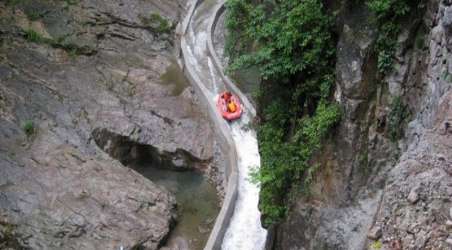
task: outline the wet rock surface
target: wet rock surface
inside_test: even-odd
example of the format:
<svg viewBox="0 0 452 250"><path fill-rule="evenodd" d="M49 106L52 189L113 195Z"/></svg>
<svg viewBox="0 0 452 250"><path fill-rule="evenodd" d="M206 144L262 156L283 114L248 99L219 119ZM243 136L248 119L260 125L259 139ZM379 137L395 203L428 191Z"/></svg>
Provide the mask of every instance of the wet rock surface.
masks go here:
<svg viewBox="0 0 452 250"><path fill-rule="evenodd" d="M175 37L173 30L184 11L185 1L158 1L84 0L80 1L40 1L0 2L0 138L0 213L12 226L1 230L2 234L10 230L22 247L37 249L117 249L121 246L128 248L141 246L147 249L156 249L163 244L175 219L175 199L170 193L123 165L135 157L149 157L157 165L169 165L176 169L192 167L205 172L221 187L221 174L214 166L221 161L221 154L215 150L215 143L210 125L190 88L185 86L183 91L174 91L179 87L167 82L163 75L175 63L171 56Z"/></svg>

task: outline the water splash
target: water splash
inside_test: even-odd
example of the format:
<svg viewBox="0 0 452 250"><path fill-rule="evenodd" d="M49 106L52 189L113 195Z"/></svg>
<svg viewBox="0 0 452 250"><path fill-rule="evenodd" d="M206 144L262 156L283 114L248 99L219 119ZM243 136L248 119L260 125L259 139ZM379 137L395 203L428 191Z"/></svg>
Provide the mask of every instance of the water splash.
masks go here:
<svg viewBox="0 0 452 250"><path fill-rule="evenodd" d="M266 239L267 231L261 227L260 218L260 213L258 209L259 191L259 187L249 181L249 175L251 170L260 166L260 158L258 150L258 146L256 136L254 131L245 127L243 122L231 125L233 138L235 143L239 160L239 177L238 196L234 213L227 231L224 238L222 248L224 250L253 250L264 249Z"/></svg>

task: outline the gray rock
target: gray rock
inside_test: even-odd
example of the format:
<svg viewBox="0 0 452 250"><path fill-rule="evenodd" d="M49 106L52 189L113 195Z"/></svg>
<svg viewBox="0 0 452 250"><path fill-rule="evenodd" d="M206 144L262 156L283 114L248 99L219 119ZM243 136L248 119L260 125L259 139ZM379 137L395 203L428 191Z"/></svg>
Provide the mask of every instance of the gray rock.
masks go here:
<svg viewBox="0 0 452 250"><path fill-rule="evenodd" d="M413 191L412 189L408 195L407 200L412 204L416 203L419 199L419 195L413 188Z"/></svg>
<svg viewBox="0 0 452 250"><path fill-rule="evenodd" d="M189 245L186 239L185 239L181 237L176 237L175 239L171 240L167 246L160 248L160 250L189 250Z"/></svg>
<svg viewBox="0 0 452 250"><path fill-rule="evenodd" d="M444 9L444 16L442 20L442 23L444 27L450 30L452 26L452 6L449 6Z"/></svg>
<svg viewBox="0 0 452 250"><path fill-rule="evenodd" d="M449 72L452 47L450 30L450 8L443 15L444 1L427 1L427 10L424 16L403 27L393 71L388 74L382 86L377 84L376 59L369 50L375 40L375 29L366 22L370 14L359 3L339 14L340 24L337 51L336 77L337 83L335 97L344 110L342 119L331 140L313 161L321 162L322 166L316 176L309 199L299 195L289 207L288 218L274 228L273 249L298 249L302 247L309 249L368 249L367 229L374 224L379 225L381 232L380 240L383 244L383 249L448 249L443 231L444 227L436 224L443 219L451 205L450 196L452 156L450 149L452 141L449 135L444 135L444 122L452 118L452 86L444 75ZM396 144L388 140L388 124L392 100L399 95L412 114L403 138ZM412 42L418 33L418 23L428 26L424 43L429 49L413 48Z"/></svg>
<svg viewBox="0 0 452 250"><path fill-rule="evenodd" d="M198 230L201 234L205 234L209 232L210 230L207 225L200 225L199 227L198 225Z"/></svg>
<svg viewBox="0 0 452 250"><path fill-rule="evenodd" d="M446 243L450 246L452 246L452 237L451 239L450 237L446 239Z"/></svg>
<svg viewBox="0 0 452 250"><path fill-rule="evenodd" d="M198 168L211 174L211 178L221 185L223 176L214 169L223 156L213 148L215 143L211 126L198 105L191 99L173 94L174 82L163 82L162 76L173 63L171 54L174 37L172 33L165 35L157 33L143 23L143 18L155 11L172 22L177 22L183 10L178 0L154 1L88 0L64 7L66 1L57 1L53 4L44 1L22 1L13 9L0 1L0 166L0 211L15 228L16 235L24 235L23 246L35 249L117 249L122 246L126 249L142 246L146 249L157 249L168 236L176 215L176 199L167 191L124 165L136 160L147 160L160 167ZM36 28L38 33L60 44L34 43L24 40L21 29ZM28 21L27 12L31 8L46 15L33 22ZM34 122L34 133L27 136L21 127L28 119Z"/></svg>
<svg viewBox="0 0 452 250"><path fill-rule="evenodd" d="M381 237L382 231L381 232L381 227L377 226L373 226L369 231L367 235L368 238L373 240L377 240Z"/></svg>
<svg viewBox="0 0 452 250"><path fill-rule="evenodd" d="M452 229L452 221L451 220L447 220L445 226L446 224L446 228L451 229Z"/></svg>

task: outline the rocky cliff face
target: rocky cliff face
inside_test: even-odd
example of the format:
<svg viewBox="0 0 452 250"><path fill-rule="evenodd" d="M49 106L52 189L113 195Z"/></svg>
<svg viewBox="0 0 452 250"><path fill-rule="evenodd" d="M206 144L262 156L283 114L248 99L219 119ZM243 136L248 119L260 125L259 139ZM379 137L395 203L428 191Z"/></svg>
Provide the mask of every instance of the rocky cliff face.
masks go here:
<svg viewBox="0 0 452 250"><path fill-rule="evenodd" d="M364 4L350 3L343 8L339 20L339 37L336 74L337 82L335 97L344 109L344 117L331 139L316 159L323 164L316 176L310 197L301 196L295 197L286 221L274 229L275 234L270 244L276 249L446 249L451 246L450 226L451 188L452 155L450 150L451 136L446 124L451 118L451 69L450 52L451 28L450 24L452 9L449 1L430 0L425 15L406 25L398 40L399 46L395 68L382 83L376 79L376 55L372 52L376 30L371 21L371 15ZM404 139L392 143L388 134L391 105L399 97L411 113L409 125L399 125L405 128Z"/></svg>
<svg viewBox="0 0 452 250"><path fill-rule="evenodd" d="M217 184L222 181L215 167L221 157L215 150L211 127L191 90L181 82L175 85L170 83L178 79L166 79L175 73L171 54L174 42L173 29L184 10L185 1L160 1L85 0L79 1L0 1L0 240L0 246L7 246L40 249L112 249L138 247L155 250L164 243L175 217L175 200L171 194L123 165L144 158L156 164L179 168L191 166L207 172Z"/></svg>

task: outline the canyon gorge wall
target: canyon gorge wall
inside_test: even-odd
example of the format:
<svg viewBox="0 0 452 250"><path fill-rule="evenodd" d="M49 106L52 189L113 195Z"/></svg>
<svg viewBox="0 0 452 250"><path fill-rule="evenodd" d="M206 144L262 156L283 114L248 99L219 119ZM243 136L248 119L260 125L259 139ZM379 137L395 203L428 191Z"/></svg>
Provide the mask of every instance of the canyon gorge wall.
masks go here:
<svg viewBox="0 0 452 250"><path fill-rule="evenodd" d="M185 170L187 166L203 172L222 190L222 153L218 151L210 123L191 88L176 75L181 75L172 54L176 43L175 27L185 13L186 1L124 1L120 0L44 1L0 1L0 227L2 247L42 249L97 249L104 248L113 249L139 247L155 249L163 246L177 217L175 197L169 192L125 166L132 161L145 158L153 163L179 170Z"/></svg>
<svg viewBox="0 0 452 250"><path fill-rule="evenodd" d="M339 36L337 48L336 83L335 99L343 108L343 116L340 123L330 136L323 149L313 160L322 163L314 179L310 196L300 195L294 198L285 221L273 228L275 233L269 244L272 249L446 249L450 246L450 213L452 189L452 172L451 136L446 124L451 118L451 45L451 19L452 9L450 1L427 1L425 15L417 17L404 24L397 41L398 46L394 68L381 82L377 78L377 56L372 49L375 44L378 31L372 21L371 14L365 4L351 1L343 5L336 24ZM411 115L400 126L403 132L402 139L393 141L390 137L391 116L396 102L403 103L403 108Z"/></svg>

